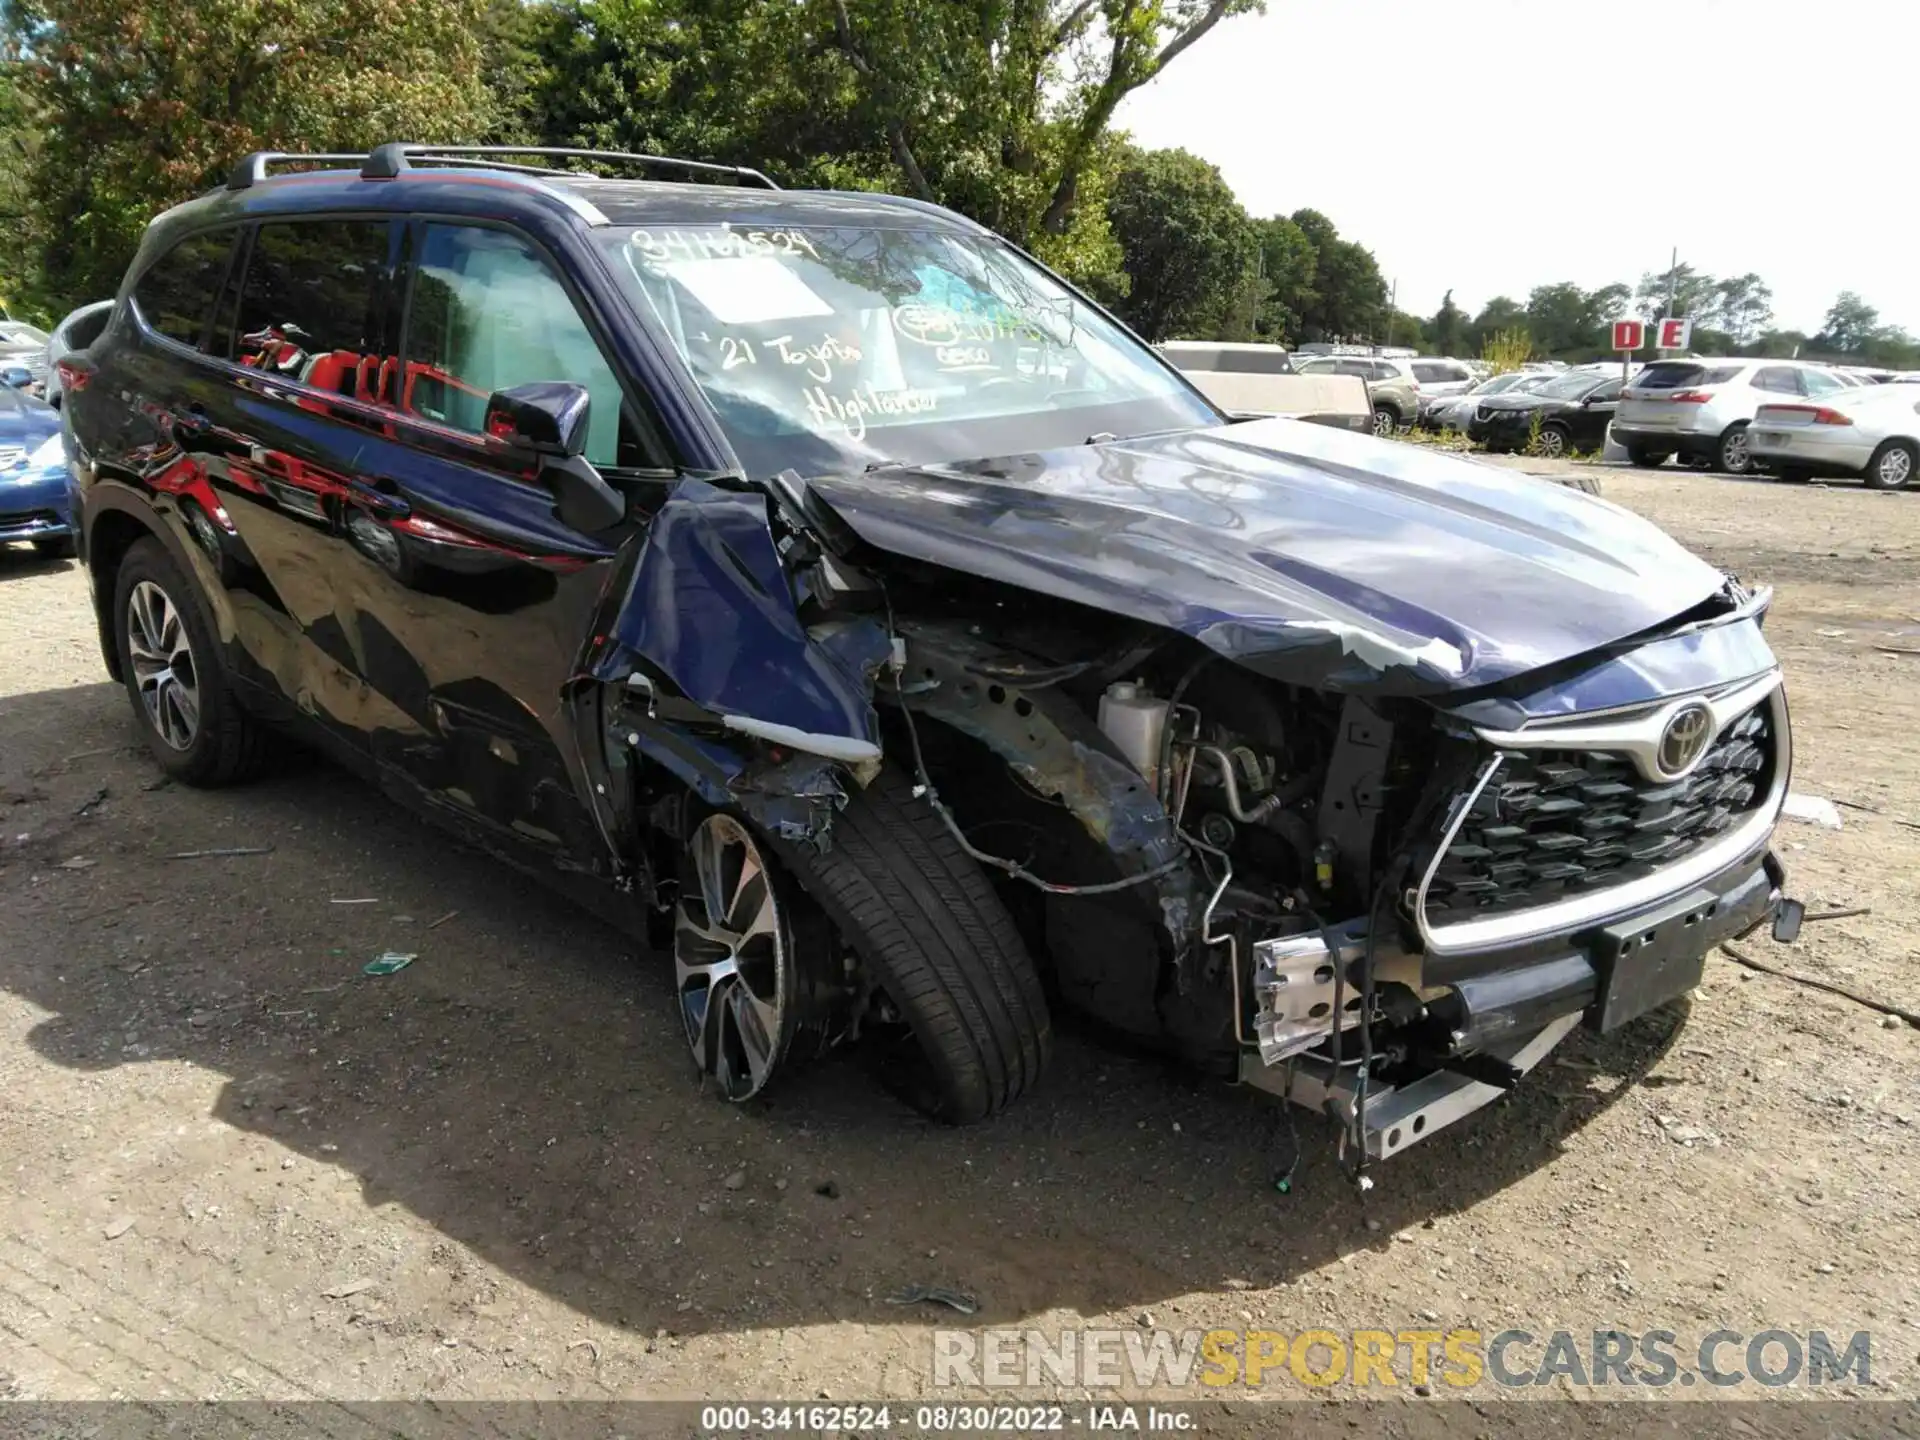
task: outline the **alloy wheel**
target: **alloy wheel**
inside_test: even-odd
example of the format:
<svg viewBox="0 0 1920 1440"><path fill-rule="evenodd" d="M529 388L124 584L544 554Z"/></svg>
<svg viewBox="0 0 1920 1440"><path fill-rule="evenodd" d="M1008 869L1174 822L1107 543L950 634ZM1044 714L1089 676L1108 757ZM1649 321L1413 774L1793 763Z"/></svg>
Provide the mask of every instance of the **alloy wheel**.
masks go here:
<svg viewBox="0 0 1920 1440"><path fill-rule="evenodd" d="M1565 453L1567 448L1565 434L1556 428L1548 427L1541 430L1539 436L1539 446L1544 457L1555 459L1561 458Z"/></svg>
<svg viewBox="0 0 1920 1440"><path fill-rule="evenodd" d="M1748 436L1745 428L1733 432L1722 442L1721 459L1723 471L1733 474L1744 474L1749 468L1749 453Z"/></svg>
<svg viewBox="0 0 1920 1440"><path fill-rule="evenodd" d="M1377 438L1390 438L1395 434L1397 426L1392 412L1384 409L1376 409L1373 414L1372 432Z"/></svg>
<svg viewBox="0 0 1920 1440"><path fill-rule="evenodd" d="M149 723L162 740L174 750L185 751L191 747L199 729L201 706L197 662L179 609L159 586L150 580L141 580L131 590L128 601L127 628L129 658Z"/></svg>
<svg viewBox="0 0 1920 1440"><path fill-rule="evenodd" d="M1880 485L1888 489L1904 487L1913 474L1913 458L1911 452L1901 446L1893 446L1880 457L1876 467L1876 477Z"/></svg>
<svg viewBox="0 0 1920 1440"><path fill-rule="evenodd" d="M688 875L682 887L675 932L675 967L681 1018L698 1068L716 1081L727 1100L744 1101L764 1089L781 1059L791 1031L788 1012L794 1003L789 929L770 863L750 831L734 817L717 813L703 818L689 842Z"/></svg>

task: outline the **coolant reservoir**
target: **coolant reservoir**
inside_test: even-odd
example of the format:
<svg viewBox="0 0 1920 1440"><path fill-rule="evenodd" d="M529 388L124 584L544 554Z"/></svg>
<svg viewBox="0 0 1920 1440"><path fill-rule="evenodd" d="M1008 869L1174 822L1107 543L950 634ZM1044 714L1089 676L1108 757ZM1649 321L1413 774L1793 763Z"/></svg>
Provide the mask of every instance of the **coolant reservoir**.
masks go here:
<svg viewBox="0 0 1920 1440"><path fill-rule="evenodd" d="M1157 789L1159 784L1159 766L1169 709L1169 702L1155 697L1142 686L1128 682L1114 682L1102 695L1098 711L1098 726L1135 768Z"/></svg>

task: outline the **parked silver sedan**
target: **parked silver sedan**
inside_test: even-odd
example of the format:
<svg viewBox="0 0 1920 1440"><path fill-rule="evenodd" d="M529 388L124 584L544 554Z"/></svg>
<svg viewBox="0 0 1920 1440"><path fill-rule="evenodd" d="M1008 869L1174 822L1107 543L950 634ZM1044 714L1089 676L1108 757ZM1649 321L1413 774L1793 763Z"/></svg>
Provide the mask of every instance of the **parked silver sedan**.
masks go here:
<svg viewBox="0 0 1920 1440"><path fill-rule="evenodd" d="M1816 475L1858 476L1871 488L1887 490L1906 488L1920 468L1920 383L1904 382L1856 387L1807 403L1771 403L1760 406L1750 427L1749 448L1754 461L1786 479L1806 479Z"/></svg>
<svg viewBox="0 0 1920 1440"><path fill-rule="evenodd" d="M1479 401L1487 396L1506 393L1526 393L1542 383L1557 378L1553 372L1513 371L1488 377L1463 394L1438 399L1429 407L1424 407L1423 422L1429 428L1442 431L1464 431Z"/></svg>

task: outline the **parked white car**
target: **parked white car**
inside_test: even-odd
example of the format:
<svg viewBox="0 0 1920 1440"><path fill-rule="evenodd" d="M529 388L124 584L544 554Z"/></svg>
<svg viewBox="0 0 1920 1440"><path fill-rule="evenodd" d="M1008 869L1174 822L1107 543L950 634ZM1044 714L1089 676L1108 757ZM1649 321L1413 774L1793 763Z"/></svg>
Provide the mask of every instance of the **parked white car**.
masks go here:
<svg viewBox="0 0 1920 1440"><path fill-rule="evenodd" d="M1556 378L1552 372L1513 371L1491 376L1461 395L1443 398L1425 411L1425 423L1431 428L1443 431L1464 431L1479 401L1487 396L1509 393L1526 393L1538 385Z"/></svg>
<svg viewBox="0 0 1920 1440"><path fill-rule="evenodd" d="M1889 490L1907 487L1920 467L1920 383L1901 382L1854 387L1822 402L1770 403L1759 407L1748 433L1748 450L1754 461L1769 467L1783 479L1800 480L1819 475L1859 476L1871 488Z"/></svg>
<svg viewBox="0 0 1920 1440"><path fill-rule="evenodd" d="M1624 447L1632 464L1657 467L1675 454L1731 474L1745 474L1753 467L1747 431L1762 404L1815 400L1851 389L1850 383L1826 367L1794 361L1735 357L1662 360L1647 365L1627 386L1613 426L1613 438Z"/></svg>

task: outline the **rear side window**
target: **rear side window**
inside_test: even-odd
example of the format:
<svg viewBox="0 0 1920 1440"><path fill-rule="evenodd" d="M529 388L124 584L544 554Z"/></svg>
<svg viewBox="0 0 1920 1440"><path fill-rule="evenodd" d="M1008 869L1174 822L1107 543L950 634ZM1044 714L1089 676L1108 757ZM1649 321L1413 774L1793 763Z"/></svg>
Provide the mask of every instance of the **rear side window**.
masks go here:
<svg viewBox="0 0 1920 1440"><path fill-rule="evenodd" d="M1630 387L1636 391L1665 391L1729 383L1739 375L1743 367L1736 365L1710 368L1691 361L1650 363L1631 380Z"/></svg>
<svg viewBox="0 0 1920 1440"><path fill-rule="evenodd" d="M1462 382L1471 377L1461 368L1443 364L1415 362L1412 367L1416 379L1423 383L1437 384Z"/></svg>
<svg viewBox="0 0 1920 1440"><path fill-rule="evenodd" d="M391 223L384 221L315 220L261 224L254 238L240 292L235 352L242 365L270 370L341 393L355 393L359 374L377 363L381 344L377 332L386 272Z"/></svg>
<svg viewBox="0 0 1920 1440"><path fill-rule="evenodd" d="M174 246L148 269L136 286L133 295L143 319L153 330L183 345L198 346L224 274L235 231L229 228L191 235Z"/></svg>
<svg viewBox="0 0 1920 1440"><path fill-rule="evenodd" d="M1754 388L1771 393L1797 395L1804 394L1799 372L1789 367L1762 367L1753 377L1752 384Z"/></svg>

